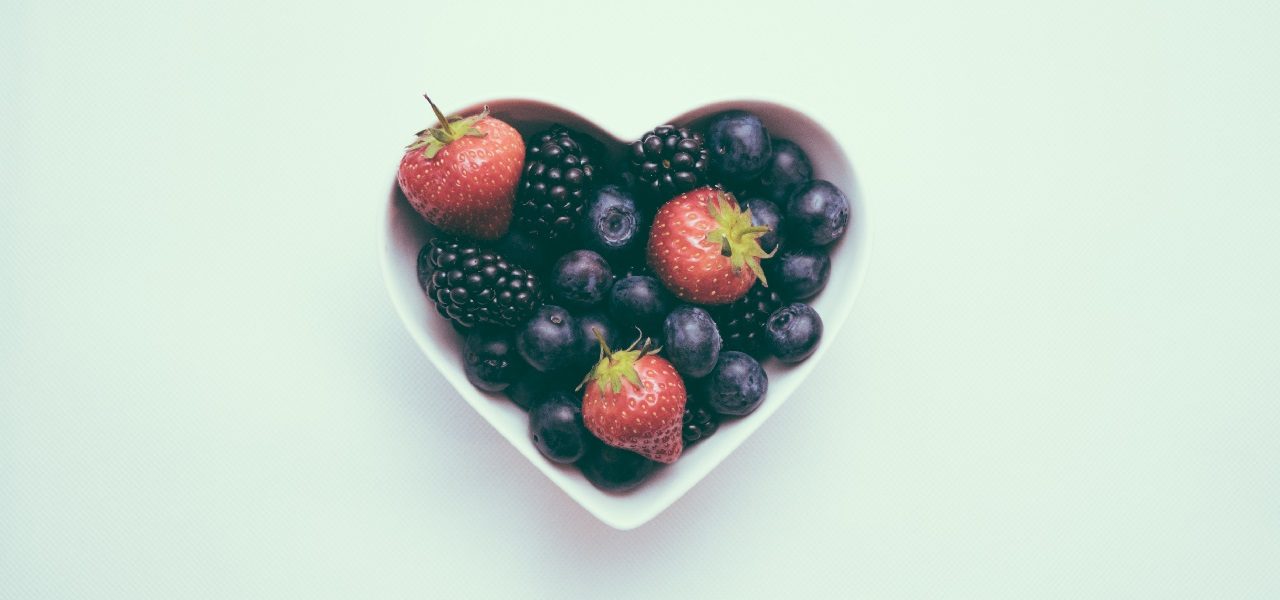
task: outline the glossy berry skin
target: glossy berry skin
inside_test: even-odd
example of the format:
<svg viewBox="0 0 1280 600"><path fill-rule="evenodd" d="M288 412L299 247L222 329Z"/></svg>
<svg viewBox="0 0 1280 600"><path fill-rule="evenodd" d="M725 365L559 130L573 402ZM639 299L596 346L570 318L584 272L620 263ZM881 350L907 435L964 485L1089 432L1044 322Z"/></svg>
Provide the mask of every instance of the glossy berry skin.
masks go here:
<svg viewBox="0 0 1280 600"><path fill-rule="evenodd" d="M708 153L701 135L688 129L662 125L647 133L628 147L627 154L629 171L634 176L635 186L646 198L660 202L680 193L686 192L705 184L708 165Z"/></svg>
<svg viewBox="0 0 1280 600"><path fill-rule="evenodd" d="M495 249L503 255L509 257L517 257L521 264L540 274L544 274L551 265L555 256L548 254L543 244L525 233L512 229L495 243Z"/></svg>
<svg viewBox="0 0 1280 600"><path fill-rule="evenodd" d="M518 354L515 343L509 331L485 328L477 329L467 334L463 347L464 371L468 379L475 387L488 392L497 392L505 389L525 373L527 366Z"/></svg>
<svg viewBox="0 0 1280 600"><path fill-rule="evenodd" d="M763 123L756 115L743 111L733 110L720 113L711 117L706 126L706 143L709 152L710 172L722 183L744 183L758 176L767 166L772 155L772 141Z"/></svg>
<svg viewBox="0 0 1280 600"><path fill-rule="evenodd" d="M805 360L815 352L822 336L823 326L821 317L811 306L801 303L792 303L774 312L766 324L766 339L771 352L784 363L796 363Z"/></svg>
<svg viewBox="0 0 1280 600"><path fill-rule="evenodd" d="M623 335L608 315L600 312L590 312L575 316L580 332L580 341L578 358L574 364L579 370L579 377L574 382L574 386L581 381L581 377L599 358L599 343L596 334L597 330L610 347L619 347L624 345ZM634 338L634 331L630 331L631 337Z"/></svg>
<svg viewBox="0 0 1280 600"><path fill-rule="evenodd" d="M648 478L658 467L658 463L635 453L596 442L590 445L586 455L579 461L578 465L586 479L599 489L609 492L625 492L636 488Z"/></svg>
<svg viewBox="0 0 1280 600"><path fill-rule="evenodd" d="M698 441L708 438L716 432L719 424L715 413L702 406L687 405L682 420L682 436L686 447Z"/></svg>
<svg viewBox="0 0 1280 600"><path fill-rule="evenodd" d="M812 179L813 172L810 160L804 150L790 140L772 138L772 157L765 169L760 174L752 189L765 198L777 204L785 204L798 187Z"/></svg>
<svg viewBox="0 0 1280 600"><path fill-rule="evenodd" d="M432 246L429 242L421 248L416 260L416 271L417 279L421 289L425 292L429 291L431 277L434 267L431 261L431 250Z"/></svg>
<svg viewBox="0 0 1280 600"><path fill-rule="evenodd" d="M570 392L553 392L549 398L533 407L529 414L529 432L534 445L545 457L554 462L568 464L577 461L585 454L590 436L583 425L580 407Z"/></svg>
<svg viewBox="0 0 1280 600"><path fill-rule="evenodd" d="M627 265L619 272L615 269L618 280L633 276L644 276L654 278L654 273L643 259L639 262L633 263Z"/></svg>
<svg viewBox="0 0 1280 600"><path fill-rule="evenodd" d="M459 239L433 238L424 250L431 267L426 293L435 304L438 313L458 326L465 328L488 324L503 327L515 327L529 317L542 301L540 279L521 265L510 262L500 253L471 241ZM418 273L422 273L421 262Z"/></svg>
<svg viewBox="0 0 1280 600"><path fill-rule="evenodd" d="M767 350L764 339L764 326L771 313L784 305L783 299L776 290L776 284L767 287L757 284L741 298L728 305L715 307L710 311L724 340L723 349L741 351L759 357L767 356Z"/></svg>
<svg viewBox="0 0 1280 600"><path fill-rule="evenodd" d="M834 242L844 235L850 220L850 205L846 195L833 184L824 180L816 180L799 186L784 209L787 228L787 239L795 246L825 246Z"/></svg>
<svg viewBox="0 0 1280 600"><path fill-rule="evenodd" d="M779 246L782 239L782 231L783 219L782 212L778 205L771 201L760 197L754 197L741 202L744 208L750 210L753 225L769 227L769 232L759 237L758 241L762 249L766 252L774 252Z"/></svg>
<svg viewBox="0 0 1280 600"><path fill-rule="evenodd" d="M562 246L576 238L574 230L579 222L584 203L584 192L592 185L596 170L591 157L584 147L586 136L557 125L530 138L519 190L516 197L514 215L517 228L534 238L556 246Z"/></svg>
<svg viewBox="0 0 1280 600"><path fill-rule="evenodd" d="M784 297L791 300L802 300L810 298L819 293L826 285L830 274L830 258L824 249L820 248L785 249L766 264L766 268L771 286Z"/></svg>
<svg viewBox="0 0 1280 600"><path fill-rule="evenodd" d="M578 228L583 246L600 254L611 261L641 254L647 237L645 219L638 207L632 194L621 186L610 184L599 188L589 193L583 217L583 224Z"/></svg>
<svg viewBox="0 0 1280 600"><path fill-rule="evenodd" d="M614 283L614 276L607 261L601 255L589 250L576 250L565 254L556 262L552 269L550 279L552 289L559 301L572 308L585 309L594 307L606 299Z"/></svg>
<svg viewBox="0 0 1280 600"><path fill-rule="evenodd" d="M473 135L462 134L441 147L431 144L430 130L425 130L404 154L399 167L397 180L409 203L423 218L443 232L485 240L495 240L507 232L512 218L514 197L524 162L524 144L519 133L507 123L486 114L469 117L475 122L464 125L463 121L449 120L455 132L465 128ZM426 156L434 148L434 156Z"/></svg>
<svg viewBox="0 0 1280 600"><path fill-rule="evenodd" d="M636 326L647 333L658 332L667 314L674 308L675 301L658 280L652 277L638 275L622 278L616 282L611 293L610 304L610 313L615 323L621 328L628 329Z"/></svg>
<svg viewBox="0 0 1280 600"><path fill-rule="evenodd" d="M544 373L531 369L526 368L523 374L504 390L508 398L515 404L523 409L528 410L545 401L553 395L559 393L567 393L574 398L576 402L581 402L577 393L570 393L577 384L581 382L583 370L575 369L569 369L548 373Z"/></svg>
<svg viewBox="0 0 1280 600"><path fill-rule="evenodd" d="M705 309L686 305L677 308L668 315L664 323L664 353L682 376L689 378L698 378L707 375L716 364L722 343L721 337L715 323Z"/></svg>
<svg viewBox="0 0 1280 600"><path fill-rule="evenodd" d="M579 353L580 343L580 331L575 320L569 312L562 307L553 305L544 305L528 320L518 332L516 340L519 353L530 366L544 373L551 372L570 366Z"/></svg>
<svg viewBox="0 0 1280 600"><path fill-rule="evenodd" d="M754 227L739 208L735 197L718 189L705 187L677 196L663 205L654 217L647 248L648 263L664 286L678 298L687 302L705 305L725 304L740 298L757 281L760 259L769 257L760 247L758 239L766 230Z"/></svg>
<svg viewBox="0 0 1280 600"><path fill-rule="evenodd" d="M524 376L517 379L504 390L508 398L515 404L521 408L527 410L544 400L551 387L550 378L541 372L527 370Z"/></svg>
<svg viewBox="0 0 1280 600"><path fill-rule="evenodd" d="M606 353L584 384L582 407L583 421L589 431L605 444L637 453L649 459L666 464L674 462L682 452L681 421L687 398L684 383L670 362L656 355L648 354L641 350ZM613 377L601 373L614 371Z"/></svg>
<svg viewBox="0 0 1280 600"><path fill-rule="evenodd" d="M706 402L710 408L721 415L734 416L744 416L754 411L763 402L768 386L767 375L756 359L744 353L736 351L727 351L721 353L718 363L705 380L706 392Z"/></svg>

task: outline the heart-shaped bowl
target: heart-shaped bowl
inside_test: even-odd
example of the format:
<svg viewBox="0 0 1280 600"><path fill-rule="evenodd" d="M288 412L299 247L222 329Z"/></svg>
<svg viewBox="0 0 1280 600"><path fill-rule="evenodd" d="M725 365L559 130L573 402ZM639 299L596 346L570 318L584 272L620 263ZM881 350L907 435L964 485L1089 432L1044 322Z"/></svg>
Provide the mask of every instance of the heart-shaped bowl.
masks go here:
<svg viewBox="0 0 1280 600"><path fill-rule="evenodd" d="M725 421L713 436L686 449L677 463L661 468L636 489L622 494L604 492L591 485L575 467L556 464L542 457L529 438L527 414L501 394L488 394L473 387L464 374L461 353L462 339L437 312L419 286L416 273L417 254L431 236L431 227L410 207L392 177L381 243L385 283L395 308L418 346L461 396L534 465L588 511L613 528L630 529L647 522L675 502L757 430L794 393L812 369L819 365L850 311L868 263L869 237L868 214L850 162L836 137L814 119L797 110L771 101L735 100L708 104L666 121L681 126L698 126L714 113L730 109L748 110L760 116L772 136L790 139L802 147L810 157L816 178L829 180L845 192L851 203L851 222L845 236L831 248L832 267L828 286L811 302L824 320L824 336L814 356L793 367L771 359L762 363L770 378L766 399L755 412L743 418ZM638 134L621 140L582 115L545 102L523 99L502 99L474 104L456 114L474 114L487 104L492 114L515 127L526 137L555 123L589 134L605 143L615 159Z"/></svg>

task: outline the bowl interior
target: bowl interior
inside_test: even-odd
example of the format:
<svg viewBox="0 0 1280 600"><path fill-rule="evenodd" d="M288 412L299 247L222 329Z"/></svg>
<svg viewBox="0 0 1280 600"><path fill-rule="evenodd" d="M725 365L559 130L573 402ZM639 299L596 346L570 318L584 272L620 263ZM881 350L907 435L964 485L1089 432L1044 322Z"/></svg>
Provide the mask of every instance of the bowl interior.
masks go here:
<svg viewBox="0 0 1280 600"><path fill-rule="evenodd" d="M416 276L416 255L432 234L430 226L409 206L392 176L383 236L383 265L385 282L395 308L422 351L463 398L539 469L582 506L605 523L622 530L639 526L663 511L705 476L779 408L819 362L841 328L851 308L867 264L868 239L867 214L851 163L833 135L813 119L784 105L760 101L727 101L709 104L666 121L681 126L698 125L712 114L732 108L747 110L760 116L773 136L793 140L809 154L817 178L830 180L848 195L852 207L851 224L844 238L831 249L832 269L827 288L810 302L824 319L824 337L815 355L799 365L789 366L772 359L763 363L769 377L769 390L761 407L745 418L724 422L714 436L689 448L675 464L660 469L638 489L622 494L605 493L592 486L575 467L558 465L543 458L528 438L526 413L501 394L489 394L476 389L465 378L460 353L461 339L439 315L419 287ZM613 159L619 156L627 143L578 113L543 102L523 99L502 99L476 104L458 112L471 115L487 104L494 116L511 124L526 136L558 123L605 141ZM639 137L639 131L625 139Z"/></svg>

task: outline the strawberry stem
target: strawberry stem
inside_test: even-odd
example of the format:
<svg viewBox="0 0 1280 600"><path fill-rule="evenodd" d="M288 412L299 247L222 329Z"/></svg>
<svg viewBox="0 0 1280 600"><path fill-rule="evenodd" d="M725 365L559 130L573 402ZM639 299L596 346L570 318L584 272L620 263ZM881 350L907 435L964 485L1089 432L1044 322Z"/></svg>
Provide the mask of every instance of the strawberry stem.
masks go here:
<svg viewBox="0 0 1280 600"><path fill-rule="evenodd" d="M717 225L712 230L708 231L705 237L708 242L719 245L721 255L730 259L730 266L735 274L745 267L752 271L763 286L769 286L759 261L772 257L776 251L765 253L757 240L770 231L770 227L753 225L750 209L741 210L732 194L717 190L715 197L708 201L708 212Z"/></svg>
<svg viewBox="0 0 1280 600"><path fill-rule="evenodd" d="M608 356L612 356L612 352L598 327L592 327L592 331L599 343L600 347L599 359L603 359Z"/></svg>
<svg viewBox="0 0 1280 600"><path fill-rule="evenodd" d="M487 105L479 114L463 118L458 116L450 117L446 116L425 92L422 96L428 101L439 122L439 127L430 127L416 134L416 140L407 147L411 149L421 149L425 158L431 159L447 145L463 137L471 137L484 138L487 134L476 127L477 123L490 115Z"/></svg>
<svg viewBox="0 0 1280 600"><path fill-rule="evenodd" d="M581 389L593 381L602 392L610 391L615 394L621 391L623 381L630 383L637 388L641 388L641 382L634 366L634 362L647 355L657 353L661 348L652 348L652 341L642 335L625 350L612 351L598 328L592 330L600 345L600 358L594 367L590 370L576 389Z"/></svg>
<svg viewBox="0 0 1280 600"><path fill-rule="evenodd" d="M430 98L428 94L424 93L423 96L429 103L441 126L449 135L451 137L455 136L455 133L450 124L447 118L437 106Z"/></svg>

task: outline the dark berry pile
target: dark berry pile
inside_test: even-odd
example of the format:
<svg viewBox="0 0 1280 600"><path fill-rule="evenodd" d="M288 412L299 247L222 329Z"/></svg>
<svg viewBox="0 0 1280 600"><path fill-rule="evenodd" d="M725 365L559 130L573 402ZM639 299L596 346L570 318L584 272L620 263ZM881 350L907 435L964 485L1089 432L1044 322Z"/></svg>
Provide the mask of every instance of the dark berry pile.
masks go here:
<svg viewBox="0 0 1280 600"><path fill-rule="evenodd" d="M711 313L717 324L724 341L724 349L746 352L754 356L766 354L766 344L764 327L771 314L784 305L784 301L777 291L758 282L741 298L729 304L713 308Z"/></svg>
<svg viewBox="0 0 1280 600"><path fill-rule="evenodd" d="M629 166L635 178L637 189L647 197L660 202L681 193L695 189L706 182L708 155L701 135L688 129L664 125L647 133L629 146Z"/></svg>
<svg viewBox="0 0 1280 600"><path fill-rule="evenodd" d="M538 240L562 244L569 241L581 217L584 201L584 193L593 183L596 168L589 154L577 139L578 135L563 127L556 126L528 140L523 177L520 183L514 208L515 229Z"/></svg>
<svg viewBox="0 0 1280 600"><path fill-rule="evenodd" d="M686 406L682 420L682 438L687 445L708 438L718 430L718 422L715 413L702 406Z"/></svg>
<svg viewBox="0 0 1280 600"><path fill-rule="evenodd" d="M607 149L598 140L556 125L526 140L524 172L515 191L512 221L507 235L489 242L443 236L430 241L418 255L417 278L439 313L464 334L463 362L468 380L485 392L504 391L517 406L530 412L530 441L551 461L576 464L590 482L604 490L618 492L638 487L659 465L645 457L601 442L583 425L583 393L578 386L601 358L599 339L618 350L642 334L662 345L659 356L669 362L688 390L679 435L685 448L713 436L720 427L754 412L765 399L769 378L762 361L800 362L815 353L822 334L822 320L807 302L824 288L831 270L829 250L844 234L850 220L849 200L832 183L817 179L800 143L771 137L760 117L745 111L726 111L683 126L661 125L625 147ZM759 236L762 273L743 296L715 307L680 301L660 278L650 241L657 208L678 195L709 185L732 191L738 204L751 212L749 227ZM608 182L599 169L607 159L623 163ZM734 213L735 223L745 223L746 213Z"/></svg>
<svg viewBox="0 0 1280 600"><path fill-rule="evenodd" d="M530 317L541 302L541 288L538 276L520 266L509 262L496 251L468 241L436 238L432 240L420 258L419 274L428 266L431 272L426 292L435 303L438 313L463 327L487 324L505 327L516 327Z"/></svg>

